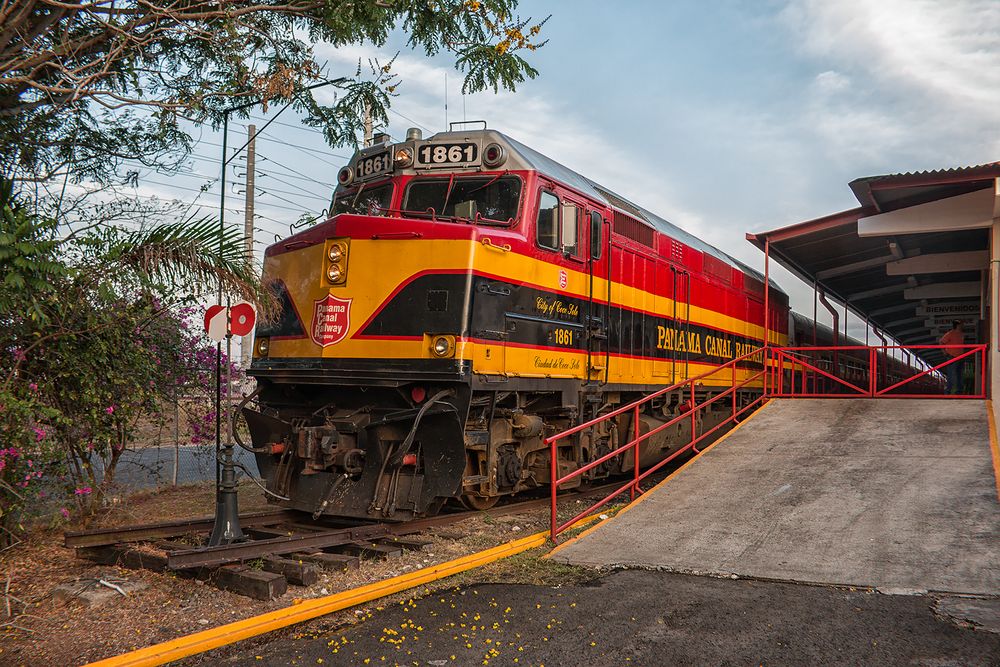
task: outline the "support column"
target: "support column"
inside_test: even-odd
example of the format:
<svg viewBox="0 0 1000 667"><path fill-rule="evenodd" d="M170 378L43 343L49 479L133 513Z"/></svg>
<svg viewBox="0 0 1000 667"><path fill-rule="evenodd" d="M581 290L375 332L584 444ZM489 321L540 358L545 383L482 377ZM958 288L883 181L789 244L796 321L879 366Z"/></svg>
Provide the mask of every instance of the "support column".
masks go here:
<svg viewBox="0 0 1000 667"><path fill-rule="evenodd" d="M1000 323L997 318L1000 313L1000 179L996 179L994 191L995 196L994 213L990 236L989 301L989 307L983 315L989 319L988 329L990 338L988 351L989 379L988 393L993 402L994 416L1000 424L1000 396L997 391L1000 386Z"/></svg>

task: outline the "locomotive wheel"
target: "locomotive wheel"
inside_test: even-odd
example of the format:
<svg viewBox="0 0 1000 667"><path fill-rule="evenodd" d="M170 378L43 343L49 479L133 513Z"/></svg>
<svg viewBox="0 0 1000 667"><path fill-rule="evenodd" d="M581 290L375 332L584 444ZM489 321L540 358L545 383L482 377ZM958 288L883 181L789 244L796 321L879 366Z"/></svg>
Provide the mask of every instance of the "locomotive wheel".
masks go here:
<svg viewBox="0 0 1000 667"><path fill-rule="evenodd" d="M495 506L500 496L484 497L472 494L463 494L459 499L461 503L466 509L478 511L485 511Z"/></svg>

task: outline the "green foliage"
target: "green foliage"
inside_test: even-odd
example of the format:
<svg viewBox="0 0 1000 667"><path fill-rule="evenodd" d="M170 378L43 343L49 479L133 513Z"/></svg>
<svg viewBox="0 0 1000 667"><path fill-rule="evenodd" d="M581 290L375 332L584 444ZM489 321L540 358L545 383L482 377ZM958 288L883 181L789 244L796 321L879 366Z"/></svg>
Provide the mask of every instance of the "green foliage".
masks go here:
<svg viewBox="0 0 1000 667"><path fill-rule="evenodd" d="M384 123L385 111L398 84L390 67L373 63L370 76L325 70L315 59L314 44L323 42L338 47L354 44L386 45L395 29L404 32L410 47L430 55L445 51L454 54L456 67L465 74L463 91L510 89L538 73L517 53L544 45L536 40L543 22L532 25L516 16L517 0L393 0L389 2L342 0L298 0L275 2L193 0L181 3L126 3L104 0L82 3L52 3L45 0L26 0L0 12L0 100L0 172L43 181L68 169L75 179L112 182L125 158L153 166L172 164L189 151L191 142L181 121L218 124L227 108L246 101L268 104L291 102L315 126L322 127L331 145L353 144L362 126L365 105ZM341 78L334 103L323 105L305 88L312 83Z"/></svg>
<svg viewBox="0 0 1000 667"><path fill-rule="evenodd" d="M11 193L12 184L8 181L0 179L0 312L9 310L13 305L18 291L27 291L38 294L46 293L51 290L55 281L67 275L69 269L55 258L60 241L56 238L56 226L51 220L40 219L18 206ZM34 310L33 317L43 316L40 311Z"/></svg>
<svg viewBox="0 0 1000 667"><path fill-rule="evenodd" d="M221 234L212 220L195 220L133 232L98 225L66 237L57 237L53 220L29 214L7 195L0 220L0 283L9 284L13 274L32 288L3 290L0 302L0 498L0 543L15 534L22 507L34 499L34 487L43 482L49 490L61 488L85 512L101 501L104 489L113 481L116 464L135 437L138 424L165 411L183 388L205 397L215 360L213 347L185 321L195 308L182 308L221 283L229 295L251 299L262 290L249 271L240 234L227 229ZM194 416L197 424L209 422L215 413Z"/></svg>

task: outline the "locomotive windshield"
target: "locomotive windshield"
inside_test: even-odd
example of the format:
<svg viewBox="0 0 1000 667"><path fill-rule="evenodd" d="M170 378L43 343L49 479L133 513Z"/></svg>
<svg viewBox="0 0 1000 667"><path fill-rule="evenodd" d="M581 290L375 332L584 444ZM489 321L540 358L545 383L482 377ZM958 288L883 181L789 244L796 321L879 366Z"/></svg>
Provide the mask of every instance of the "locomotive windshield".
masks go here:
<svg viewBox="0 0 1000 667"><path fill-rule="evenodd" d="M522 182L518 177L499 177L423 178L412 181L407 188L402 208L405 214L417 217L432 216L463 219L478 223L510 224L517 216Z"/></svg>
<svg viewBox="0 0 1000 667"><path fill-rule="evenodd" d="M391 202L393 189L391 181L383 184L372 187L361 186L357 189L335 193L335 197L332 208L332 215L347 213L366 215L386 215Z"/></svg>

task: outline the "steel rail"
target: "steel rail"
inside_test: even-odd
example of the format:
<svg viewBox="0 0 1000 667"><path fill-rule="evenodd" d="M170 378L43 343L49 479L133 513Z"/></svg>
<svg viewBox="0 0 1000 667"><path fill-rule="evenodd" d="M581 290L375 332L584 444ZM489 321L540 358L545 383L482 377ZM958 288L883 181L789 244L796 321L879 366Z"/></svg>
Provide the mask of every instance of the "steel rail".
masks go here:
<svg viewBox="0 0 1000 667"><path fill-rule="evenodd" d="M178 536L212 529L215 517L202 517L188 520L142 524L132 526L104 528L64 533L64 547L74 548L104 546L127 542L137 542ZM268 512L240 515L242 525L255 526L279 522L292 516L287 509Z"/></svg>
<svg viewBox="0 0 1000 667"><path fill-rule="evenodd" d="M384 524L371 524L373 525L308 533L214 546L172 551L166 554L168 568L174 570L216 566L239 561L253 559L268 555L280 555L308 549L323 548L348 544L364 540L367 541L400 533L391 533Z"/></svg>
<svg viewBox="0 0 1000 667"><path fill-rule="evenodd" d="M485 514L492 516L512 515L548 506L551 499L547 496L503 504L485 511L473 510L450 513L398 523L360 523L356 525L332 527L321 523L306 525L296 523L306 515L290 509L240 515L241 524L248 527L290 525L295 532L289 535L209 547L197 547L166 552L167 568L177 570L215 566L272 555L280 555L303 550L331 547L358 542L417 533L431 528L450 525ZM65 546L75 548L108 546L125 543L149 541L212 530L214 517L203 517L193 519L71 532L64 535ZM616 482L569 492L560 496L560 500L591 496L617 487Z"/></svg>
<svg viewBox="0 0 1000 667"><path fill-rule="evenodd" d="M454 524L485 513L475 510L411 520L399 523L380 523L300 533L291 535L209 547L203 547L167 552L167 567L171 569L187 569L197 567L210 567L243 560L248 560L267 555L280 555L308 549L333 547L363 541L371 541L386 537L413 534L431 528ZM508 504L484 512L493 516L504 516L547 506L549 497L541 497L536 499ZM614 485L606 485L571 494L565 498L595 493Z"/></svg>

